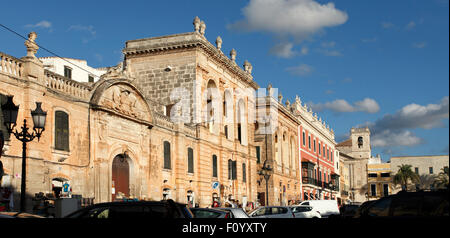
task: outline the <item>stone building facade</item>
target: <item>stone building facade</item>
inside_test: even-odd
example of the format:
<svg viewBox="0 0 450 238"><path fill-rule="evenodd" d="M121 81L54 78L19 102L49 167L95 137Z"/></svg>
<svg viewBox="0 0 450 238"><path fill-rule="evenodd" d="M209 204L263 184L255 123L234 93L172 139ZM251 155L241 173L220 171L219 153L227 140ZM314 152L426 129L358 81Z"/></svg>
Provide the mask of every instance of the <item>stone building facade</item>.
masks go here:
<svg viewBox="0 0 450 238"><path fill-rule="evenodd" d="M349 186L348 191L349 195L348 196L351 202L362 202L367 201L368 191L368 162L371 157L372 159L371 153L370 136L370 132L369 128L351 128L350 133L350 138L347 140L336 145L336 148L339 152L340 157L344 160L342 166L347 166L349 180L348 183Z"/></svg>
<svg viewBox="0 0 450 238"><path fill-rule="evenodd" d="M413 171L418 175L420 180L418 184L414 184L412 183L408 186L408 190L415 190L416 188L428 190L434 188L433 183L436 178L441 172L446 171L448 174L449 164L449 155L431 155L429 156L394 156L390 158L390 171L393 177L398 172L399 166L404 165L411 165ZM392 192L396 193L401 190L401 185L396 185L398 186L393 186Z"/></svg>
<svg viewBox="0 0 450 238"><path fill-rule="evenodd" d="M82 83L45 69L43 62L34 56L38 48L28 48L35 38L25 41L30 54L20 59L0 52L0 92L1 104L5 103L6 97L12 95L14 103L20 106L17 122L19 127L25 119L31 121L30 109L34 109L35 102L42 102L42 109L47 112L46 128L39 141L35 140L27 144L27 184L28 210L31 205L30 198L40 192L50 194L62 183L69 183L73 194L94 198L96 202L106 202L122 197L128 197L149 200L173 199L179 202L209 206L214 199L224 203L228 200L237 200L241 203L257 201L257 161L254 143L254 125L251 110L256 107L251 92L259 87L251 77L251 66L247 61L242 70L235 62L236 50L228 58L220 50L221 43L214 46L205 39L204 26L194 32L126 42L124 62L108 69L96 83ZM14 196L18 205L21 171L22 144L12 136L7 138L5 152L2 157L6 175L6 185L16 189ZM2 131L6 131L1 121Z"/></svg>
<svg viewBox="0 0 450 238"><path fill-rule="evenodd" d="M259 153L259 164L258 168L261 169L265 163L267 167L269 164L272 169L271 175L268 181L268 192L266 190L265 179L261 176L258 181L258 193L259 201L264 205L284 205L293 204L301 199L301 183L299 165L298 134L297 134L300 121L293 113L288 102L283 105L280 97L278 100L273 97L277 95L270 86L267 89L267 96L257 98L257 117L261 118L265 116L271 117L271 121L258 120L258 130L255 131L255 144ZM269 203L267 201L267 192Z"/></svg>

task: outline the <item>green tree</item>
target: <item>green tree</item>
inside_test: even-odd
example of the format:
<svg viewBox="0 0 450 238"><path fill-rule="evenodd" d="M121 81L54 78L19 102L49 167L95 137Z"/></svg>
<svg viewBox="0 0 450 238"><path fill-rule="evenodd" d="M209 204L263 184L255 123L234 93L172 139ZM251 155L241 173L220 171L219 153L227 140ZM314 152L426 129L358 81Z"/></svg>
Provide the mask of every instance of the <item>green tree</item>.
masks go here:
<svg viewBox="0 0 450 238"><path fill-rule="evenodd" d="M449 184L449 170L447 169L441 168L442 172L440 172L434 183L435 188L448 188Z"/></svg>
<svg viewBox="0 0 450 238"><path fill-rule="evenodd" d="M418 175L414 172L412 170L412 166L403 164L402 165L397 167L399 167L398 173L394 175L393 179L393 183L396 185L401 185L402 189L402 190L407 191L408 189L408 185L410 182L415 183L419 183L420 179Z"/></svg>

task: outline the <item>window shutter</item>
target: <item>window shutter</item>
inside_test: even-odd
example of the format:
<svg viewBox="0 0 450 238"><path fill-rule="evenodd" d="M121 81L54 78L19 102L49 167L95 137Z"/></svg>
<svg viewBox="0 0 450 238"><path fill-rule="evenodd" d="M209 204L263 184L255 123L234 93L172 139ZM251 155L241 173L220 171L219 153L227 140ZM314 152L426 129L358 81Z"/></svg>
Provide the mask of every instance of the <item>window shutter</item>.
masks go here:
<svg viewBox="0 0 450 238"><path fill-rule="evenodd" d="M246 164L244 163L242 164L243 170L243 182L246 182Z"/></svg>
<svg viewBox="0 0 450 238"><path fill-rule="evenodd" d="M56 111L55 114L55 149L69 151L69 127L68 114L62 111Z"/></svg>
<svg viewBox="0 0 450 238"><path fill-rule="evenodd" d="M232 161L232 180L236 180L237 178L237 163L236 161Z"/></svg>
<svg viewBox="0 0 450 238"><path fill-rule="evenodd" d="M232 161L230 160L228 160L228 179L232 179Z"/></svg>
<svg viewBox="0 0 450 238"><path fill-rule="evenodd" d="M170 156L171 158L170 149L170 143L166 141L164 141L164 169L171 169L171 161L169 160L171 160Z"/></svg>
<svg viewBox="0 0 450 238"><path fill-rule="evenodd" d="M188 148L188 172L190 173L194 173L194 167L193 154L193 150L192 148Z"/></svg>
<svg viewBox="0 0 450 238"><path fill-rule="evenodd" d="M214 154L212 158L213 160L213 177L217 177L217 156L215 155Z"/></svg>

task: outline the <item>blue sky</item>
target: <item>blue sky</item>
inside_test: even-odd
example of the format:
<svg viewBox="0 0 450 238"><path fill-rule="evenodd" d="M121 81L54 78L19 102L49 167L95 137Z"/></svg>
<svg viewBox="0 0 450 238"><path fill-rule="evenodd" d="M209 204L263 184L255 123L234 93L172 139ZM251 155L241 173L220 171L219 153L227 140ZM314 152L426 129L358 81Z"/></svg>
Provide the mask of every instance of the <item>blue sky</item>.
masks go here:
<svg viewBox="0 0 450 238"><path fill-rule="evenodd" d="M127 40L188 32L193 31L192 19L198 15L206 24L206 38L213 43L219 34L223 40L222 50L227 54L233 48L237 50L237 63L241 66L246 59L252 63L254 80L262 87L266 87L270 81L291 103L298 94L335 132L337 142L344 140L352 127L368 125L372 132L372 149L374 155L379 153L385 161L392 156L449 154L449 105L449 0L373 1L265 0L229 1L209 1L205 0L187 1L130 1L78 1L71 3L62 3L58 1L42 1L38 4L34 1L9 2L2 14L0 23L25 36L32 30L38 33L37 43L62 57L86 59L92 67L114 66L121 60L121 52ZM0 51L18 57L26 55L24 40L0 27ZM49 52L39 49L37 57L50 56Z"/></svg>

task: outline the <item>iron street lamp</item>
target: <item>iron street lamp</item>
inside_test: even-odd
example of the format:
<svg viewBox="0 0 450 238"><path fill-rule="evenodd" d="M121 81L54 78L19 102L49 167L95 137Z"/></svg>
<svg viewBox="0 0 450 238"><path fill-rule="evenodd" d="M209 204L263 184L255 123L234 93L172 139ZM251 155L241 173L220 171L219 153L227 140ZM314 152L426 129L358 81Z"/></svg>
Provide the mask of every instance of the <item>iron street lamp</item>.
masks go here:
<svg viewBox="0 0 450 238"><path fill-rule="evenodd" d="M13 133L17 139L22 142L22 166L21 187L21 191L20 212L25 212L25 208L26 200L25 202L26 182L26 143L27 143L33 140L37 137L39 141L43 131L45 130L45 124L47 112L43 111L41 107L42 102L36 102L36 109L33 111L31 111L32 120L34 125L32 133L28 132L29 128L27 126L27 120L25 119L22 127L22 131L18 132L17 130L13 131L15 127L18 114L19 106L16 106L13 102L13 96L8 96L7 103L1 106L3 114L4 120L4 124L10 134Z"/></svg>
<svg viewBox="0 0 450 238"><path fill-rule="evenodd" d="M263 166L259 172L259 175L263 176L266 182L266 206L269 206L269 202L268 185L268 181L271 175L270 172L272 171L272 167L271 169L270 165L266 165L267 159L264 162Z"/></svg>

